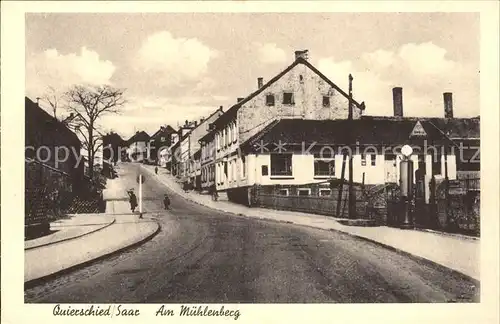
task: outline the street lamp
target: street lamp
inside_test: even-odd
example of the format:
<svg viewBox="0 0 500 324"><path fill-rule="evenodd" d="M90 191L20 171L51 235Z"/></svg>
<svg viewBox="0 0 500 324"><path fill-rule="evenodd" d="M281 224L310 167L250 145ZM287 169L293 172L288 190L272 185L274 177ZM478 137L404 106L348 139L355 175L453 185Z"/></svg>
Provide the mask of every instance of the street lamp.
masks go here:
<svg viewBox="0 0 500 324"><path fill-rule="evenodd" d="M403 159L400 163L400 180L401 198L401 202L403 209L404 218L400 228L410 228L413 226L412 221L412 210L411 205L413 197L413 161L409 160L414 150L408 145L404 145L401 150L402 156L403 154Z"/></svg>

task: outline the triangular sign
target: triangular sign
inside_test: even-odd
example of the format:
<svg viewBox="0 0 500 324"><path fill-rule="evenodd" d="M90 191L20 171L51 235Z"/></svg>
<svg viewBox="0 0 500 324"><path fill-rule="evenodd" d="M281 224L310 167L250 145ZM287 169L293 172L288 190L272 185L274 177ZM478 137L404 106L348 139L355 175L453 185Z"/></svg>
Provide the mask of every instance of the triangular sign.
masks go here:
<svg viewBox="0 0 500 324"><path fill-rule="evenodd" d="M426 131L425 130L420 122L421 121L417 121L417 122L414 127L410 135L410 139L412 137L426 137L427 135Z"/></svg>

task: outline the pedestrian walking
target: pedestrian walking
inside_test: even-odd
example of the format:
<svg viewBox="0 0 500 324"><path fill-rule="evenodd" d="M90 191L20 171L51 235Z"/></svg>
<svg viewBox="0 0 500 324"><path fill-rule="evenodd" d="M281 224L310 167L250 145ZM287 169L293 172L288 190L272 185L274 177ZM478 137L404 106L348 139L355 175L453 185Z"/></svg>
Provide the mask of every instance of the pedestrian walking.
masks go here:
<svg viewBox="0 0 500 324"><path fill-rule="evenodd" d="M155 170L155 174L158 174L158 168L156 165Z"/></svg>
<svg viewBox="0 0 500 324"><path fill-rule="evenodd" d="M212 188L212 199L213 201L217 201L218 199L218 193L216 189L217 188Z"/></svg>
<svg viewBox="0 0 500 324"><path fill-rule="evenodd" d="M170 199L166 193L164 196L164 201L163 199L164 205L165 210L169 209L170 203Z"/></svg>
<svg viewBox="0 0 500 324"><path fill-rule="evenodd" d="M132 213L133 212L135 212L135 208L138 206L137 202L137 198L134 193L134 192L130 190L128 193L129 193L129 201Z"/></svg>

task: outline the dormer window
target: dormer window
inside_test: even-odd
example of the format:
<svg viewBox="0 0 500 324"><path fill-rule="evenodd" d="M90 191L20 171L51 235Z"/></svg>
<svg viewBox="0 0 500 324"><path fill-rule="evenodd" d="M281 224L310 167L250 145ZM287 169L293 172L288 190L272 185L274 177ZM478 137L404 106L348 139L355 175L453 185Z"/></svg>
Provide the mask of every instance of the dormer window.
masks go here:
<svg viewBox="0 0 500 324"><path fill-rule="evenodd" d="M283 95L283 104L288 105L293 105L294 103L294 99L293 92L284 92Z"/></svg>
<svg viewBox="0 0 500 324"><path fill-rule="evenodd" d="M330 107L330 97L328 96L323 96L323 107Z"/></svg>
<svg viewBox="0 0 500 324"><path fill-rule="evenodd" d="M274 94L267 94L266 97L266 105L269 106L274 106L275 104L275 98Z"/></svg>

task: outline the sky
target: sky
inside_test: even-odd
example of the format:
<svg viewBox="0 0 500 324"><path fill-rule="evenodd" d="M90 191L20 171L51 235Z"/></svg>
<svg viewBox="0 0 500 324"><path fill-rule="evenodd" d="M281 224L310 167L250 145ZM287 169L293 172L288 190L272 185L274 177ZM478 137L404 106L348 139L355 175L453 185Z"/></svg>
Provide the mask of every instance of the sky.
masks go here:
<svg viewBox="0 0 500 324"><path fill-rule="evenodd" d="M469 13L190 13L133 14L38 13L26 15L26 95L33 100L46 94L51 86L60 95L73 84L108 85L124 89L127 103L119 114L104 116L100 123L101 132L114 131L128 139L135 131L144 130L151 135L163 125L177 126L185 121L206 117L220 106L227 110L240 97L245 97L256 89L258 76L266 82L293 62L295 50L309 49L309 61L341 88L347 90L349 72L353 75L353 94L357 101L366 103L365 115L393 115L392 87L403 86L403 108L405 116L444 116L443 92L452 92L455 117L479 116L479 14ZM39 105L49 109L42 99Z"/></svg>

